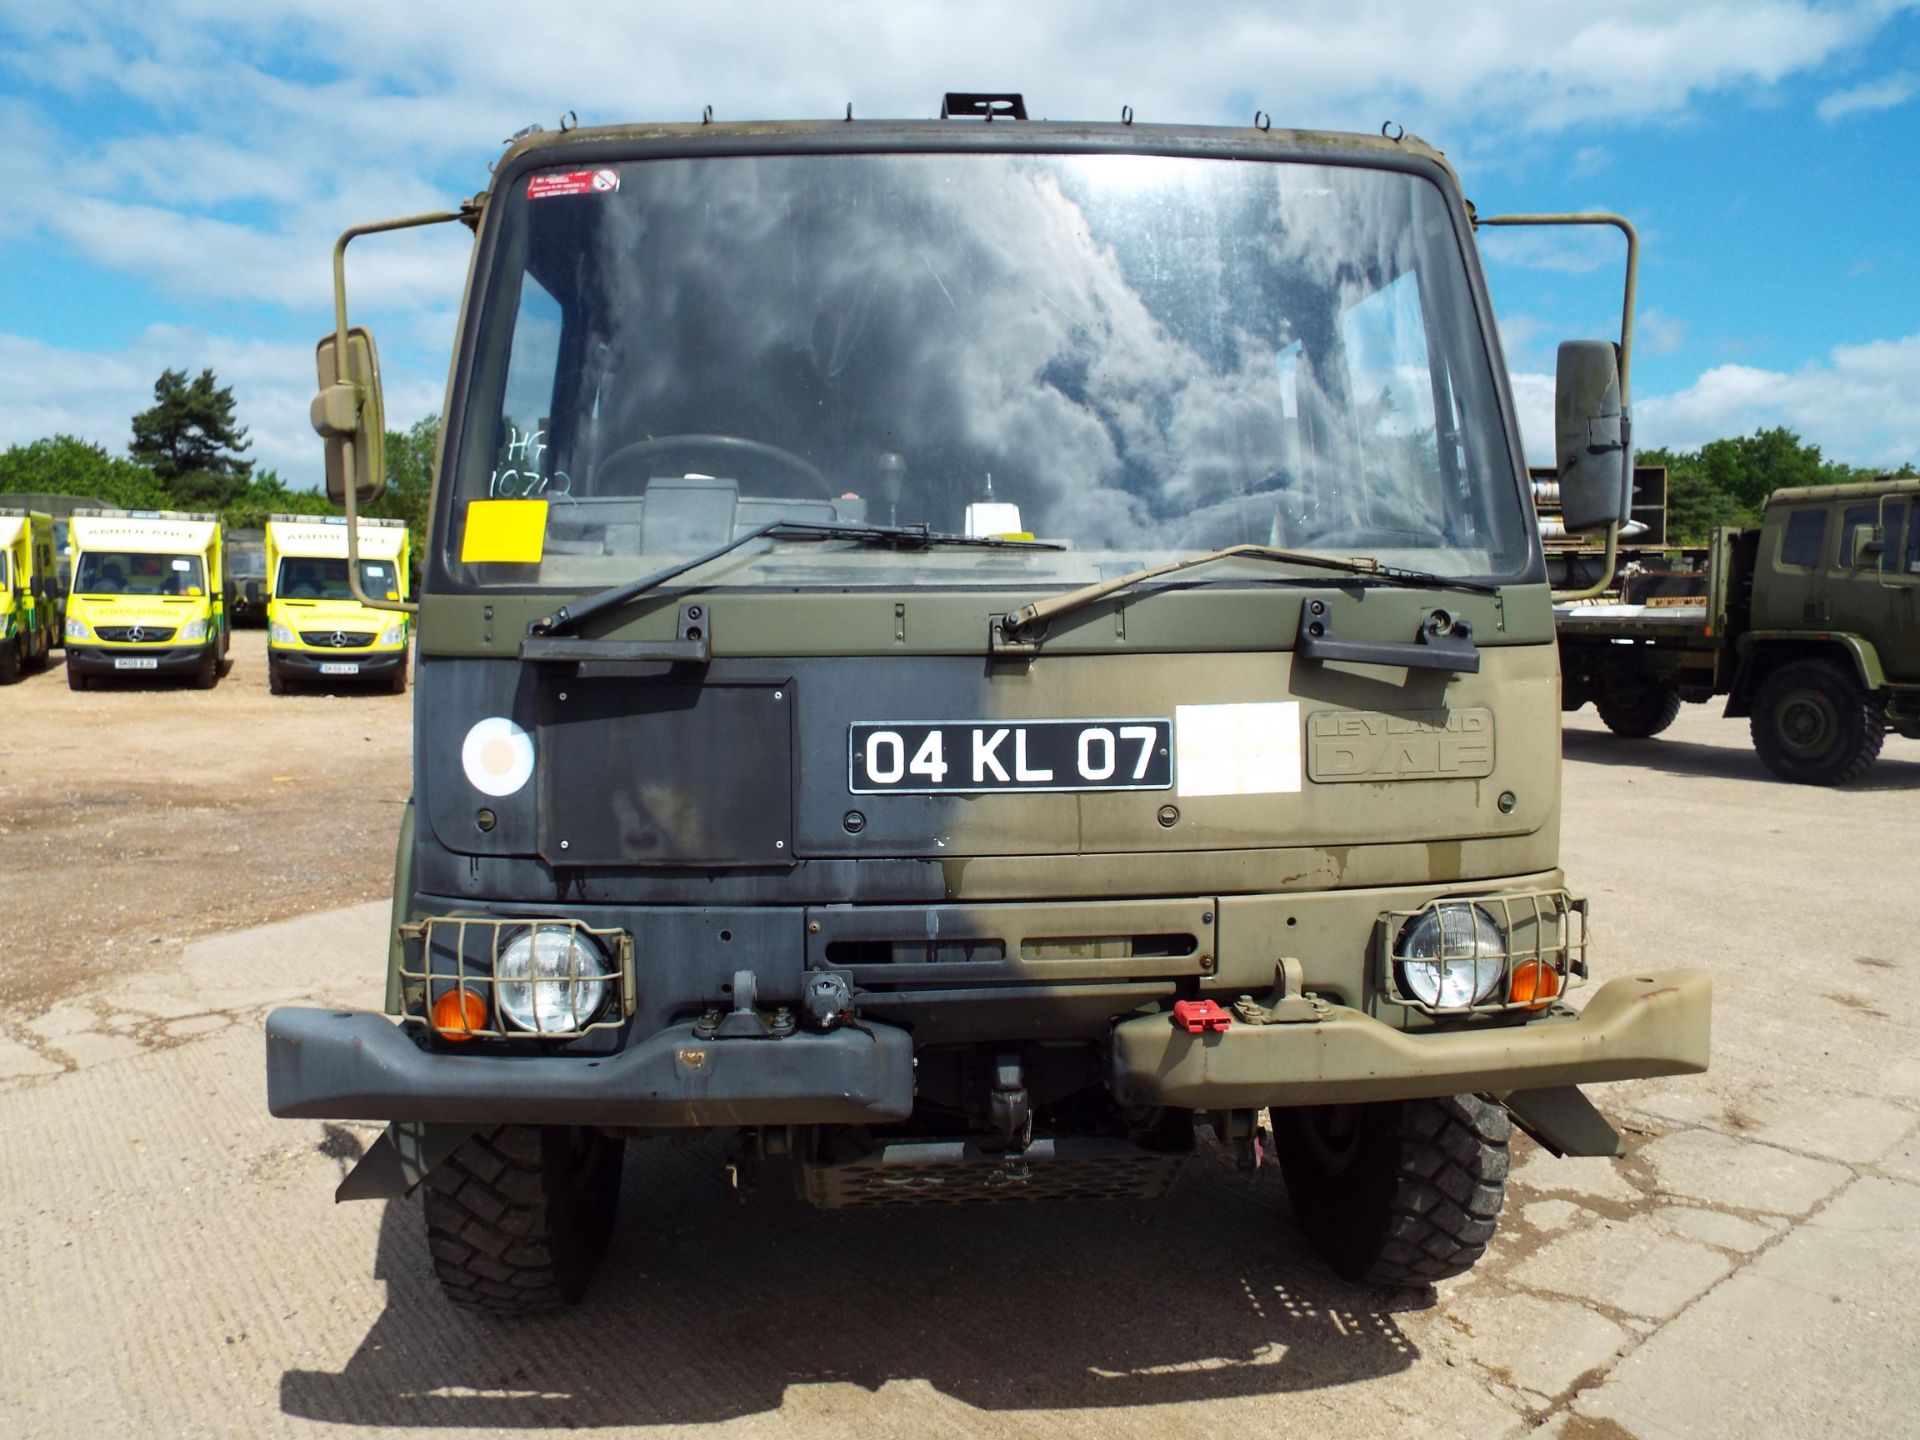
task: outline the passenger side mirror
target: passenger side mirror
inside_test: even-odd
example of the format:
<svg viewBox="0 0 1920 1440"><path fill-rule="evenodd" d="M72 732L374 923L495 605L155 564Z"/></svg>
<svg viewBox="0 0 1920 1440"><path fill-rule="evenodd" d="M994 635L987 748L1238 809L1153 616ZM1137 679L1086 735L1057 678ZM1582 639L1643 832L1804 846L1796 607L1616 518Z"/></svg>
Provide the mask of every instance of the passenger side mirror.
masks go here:
<svg viewBox="0 0 1920 1440"><path fill-rule="evenodd" d="M336 335L328 333L317 345L316 360L320 389L310 408L312 426L325 442L327 494L333 503L344 506L350 470L357 503L365 504L378 497L385 487L383 404L374 339L364 327L348 330L346 366L341 368Z"/></svg>
<svg viewBox="0 0 1920 1440"><path fill-rule="evenodd" d="M1631 471L1630 422L1622 404L1618 348L1609 341L1566 341L1559 346L1555 394L1556 430L1556 466L1564 524L1569 533L1590 531L1626 521L1629 512Z"/></svg>

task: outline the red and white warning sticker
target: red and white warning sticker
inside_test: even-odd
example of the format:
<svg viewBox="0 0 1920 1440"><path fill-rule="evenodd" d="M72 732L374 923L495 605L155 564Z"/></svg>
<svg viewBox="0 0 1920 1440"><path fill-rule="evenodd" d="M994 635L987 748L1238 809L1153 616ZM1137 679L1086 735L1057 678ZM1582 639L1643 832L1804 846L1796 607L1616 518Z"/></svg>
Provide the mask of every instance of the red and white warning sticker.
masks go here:
<svg viewBox="0 0 1920 1440"><path fill-rule="evenodd" d="M620 183L618 172L609 168L604 169L541 173L530 176L527 193L528 198L534 200L556 196L617 191Z"/></svg>

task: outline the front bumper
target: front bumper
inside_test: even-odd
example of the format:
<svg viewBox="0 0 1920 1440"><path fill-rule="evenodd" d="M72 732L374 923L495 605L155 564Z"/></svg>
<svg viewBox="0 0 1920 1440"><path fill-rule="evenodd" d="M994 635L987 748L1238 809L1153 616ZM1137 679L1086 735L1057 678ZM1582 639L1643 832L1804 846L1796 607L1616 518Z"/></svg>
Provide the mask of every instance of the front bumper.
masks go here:
<svg viewBox="0 0 1920 1440"><path fill-rule="evenodd" d="M334 678L340 672L322 672L322 665L355 664L360 668L352 674L360 677L387 676L403 665L407 656L406 646L393 649L351 648L320 650L304 650L269 646L269 663L285 674L293 677Z"/></svg>
<svg viewBox="0 0 1920 1440"><path fill-rule="evenodd" d="M1125 1021L1114 1028L1111 1081L1121 1103L1193 1109L1237 1109L1433 1097L1465 1092L1500 1093L1634 1078L1705 1072L1709 1062L1711 979L1703 970L1677 969L1612 980L1597 991L1579 1014L1556 1014L1522 1025L1489 1025L1454 1031L1419 1034L1400 1030L1353 1010L1335 1006L1319 1021L1285 1024L1231 1024L1223 1031L1193 1036L1161 1014Z"/></svg>
<svg viewBox="0 0 1920 1440"><path fill-rule="evenodd" d="M267 1020L268 1109L281 1118L301 1118L659 1127L882 1123L907 1118L914 1103L912 1038L899 1027L877 1024L775 1038L710 1040L696 1037L690 1024L667 1029L612 1055L495 1057L427 1051L404 1030L379 1014L290 1007L275 1010Z"/></svg>
<svg viewBox="0 0 1920 1440"><path fill-rule="evenodd" d="M69 643L65 645L67 663L80 673L92 676L177 676L197 673L205 664L213 642L174 646L97 645ZM122 668L114 664L117 659L154 660L153 667Z"/></svg>
<svg viewBox="0 0 1920 1440"><path fill-rule="evenodd" d="M914 1044L905 1029L880 1023L775 1039L700 1039L689 1025L670 1028L613 1055L509 1057L427 1051L407 1031L377 1014L283 1007L266 1024L269 1109L282 1118L594 1125L684 1128L797 1124L872 1124L906 1119L914 1105ZM1162 1013L1125 1021L1112 1030L1111 1084L1121 1104L1214 1110L1404 1099L1469 1092L1502 1094L1622 1079L1703 1072L1708 1063L1711 980L1703 970L1673 970L1611 981L1577 1014L1558 1014L1522 1025L1485 1025L1462 1031L1410 1033L1337 1005L1312 1022L1231 1025L1219 1032L1192 1036Z"/></svg>

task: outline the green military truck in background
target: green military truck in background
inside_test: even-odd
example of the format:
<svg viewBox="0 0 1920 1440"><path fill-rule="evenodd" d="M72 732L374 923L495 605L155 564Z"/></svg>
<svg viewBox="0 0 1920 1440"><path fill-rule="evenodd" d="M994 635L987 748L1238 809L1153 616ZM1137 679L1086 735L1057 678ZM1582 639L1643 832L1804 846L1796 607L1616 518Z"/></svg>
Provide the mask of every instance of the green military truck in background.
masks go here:
<svg viewBox="0 0 1920 1440"><path fill-rule="evenodd" d="M1622 550L1618 586L1599 596L1557 607L1565 710L1593 702L1607 727L1628 738L1655 736L1673 722L1681 704L1726 696L1725 715L1748 718L1757 755L1776 777L1797 783L1835 785L1856 779L1873 766L1888 731L1920 737L1920 479L1886 479L1868 483L1781 490L1768 497L1759 526L1719 530L1705 550Z"/></svg>
<svg viewBox="0 0 1920 1440"><path fill-rule="evenodd" d="M343 1199L422 1194L431 1262L455 1302L511 1312L577 1298L611 1235L628 1143L724 1132L733 1167L774 1160L821 1206L1157 1195L1210 1132L1252 1167L1273 1153L1306 1236L1345 1276L1413 1286L1462 1272L1484 1253L1502 1204L1512 1123L1559 1153L1618 1154L1619 1138L1577 1086L1705 1069L1710 983L1682 954L1609 957L1589 940L1587 903L1560 869L1559 679L1551 591L1474 230L1492 224L1612 224L1629 239L1621 337L1561 346L1556 405L1564 525L1617 540L1625 509L1633 231L1615 216L1475 216L1442 154L1410 136L1028 121L1019 96L950 95L939 120L656 124L522 134L462 209L353 228L335 246L336 324L317 354L329 488L351 516L377 492L383 424L374 344L346 318L346 247L365 233L459 220L476 233L436 465L417 626L414 791L400 835L384 1013L284 1007L267 1020L268 1096L275 1115L389 1122L338 1192ZM1598 962L1615 971L1578 1009L1567 1002Z"/></svg>

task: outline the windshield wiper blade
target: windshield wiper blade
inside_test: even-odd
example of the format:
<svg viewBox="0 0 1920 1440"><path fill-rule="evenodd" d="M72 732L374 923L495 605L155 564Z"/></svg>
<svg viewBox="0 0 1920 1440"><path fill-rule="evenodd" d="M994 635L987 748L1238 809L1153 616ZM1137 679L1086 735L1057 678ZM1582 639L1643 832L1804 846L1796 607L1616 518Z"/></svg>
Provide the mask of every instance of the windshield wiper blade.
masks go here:
<svg viewBox="0 0 1920 1440"><path fill-rule="evenodd" d="M1116 593L1169 574L1231 558L1241 557L1332 570L1390 584L1443 587L1482 593L1497 593L1498 586L1387 565L1368 557L1337 557L1254 544L1241 544L1223 548L1102 581L1038 601L1009 612L1002 623L1004 632L1010 637L1097 602Z"/></svg>
<svg viewBox="0 0 1920 1440"><path fill-rule="evenodd" d="M527 636L555 636L567 633L592 616L618 606L674 578L705 565L762 538L785 539L848 539L911 548L951 545L1018 550L1061 550L1065 546L1051 542L939 533L923 525L876 526L781 520L755 527L702 554L598 592L530 623Z"/></svg>

